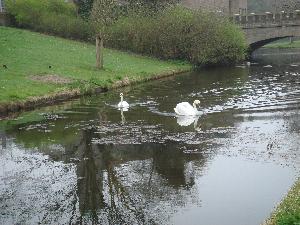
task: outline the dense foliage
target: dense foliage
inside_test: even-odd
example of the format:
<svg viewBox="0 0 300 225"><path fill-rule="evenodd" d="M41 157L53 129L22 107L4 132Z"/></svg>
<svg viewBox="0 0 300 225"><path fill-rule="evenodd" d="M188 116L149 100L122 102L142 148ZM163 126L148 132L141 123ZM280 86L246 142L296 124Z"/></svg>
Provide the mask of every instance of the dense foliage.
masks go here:
<svg viewBox="0 0 300 225"><path fill-rule="evenodd" d="M94 0L77 0L75 1L74 1L77 6L78 10L78 13L82 18L87 19L90 17L90 12L91 12Z"/></svg>
<svg viewBox="0 0 300 225"><path fill-rule="evenodd" d="M77 39L86 40L92 36L92 31L91 27L88 22L85 21L79 17L77 17L77 11L75 5L70 3L67 3L63 0L6 0L6 5L8 12L16 19L17 26L31 29L37 31L49 33L68 38L72 38Z"/></svg>
<svg viewBox="0 0 300 225"><path fill-rule="evenodd" d="M139 0L132 0L125 4L109 4L114 6L105 11L110 13L106 16L100 16L102 8L97 7L100 11L93 16L93 9L91 14L94 19L88 20L84 19L77 14L78 7L71 3L67 3L63 0L7 0L7 7L10 14L14 16L18 26L23 27L42 32L49 33L68 38L90 41L95 35L95 31L105 39L104 45L111 47L148 55L154 56L165 59L177 59L186 60L198 66L224 64L222 65L233 64L244 59L247 46L242 31L237 27L229 22L228 19L211 13L187 9L181 6L173 5L174 1L150 1L146 4L139 4ZM109 23L106 22L109 17Z"/></svg>
<svg viewBox="0 0 300 225"><path fill-rule="evenodd" d="M108 43L111 47L128 50L139 53L151 55L166 59L182 59L187 60L196 65L232 64L244 59L246 48L247 47L242 33L239 29L224 18L211 13L207 13L200 11L192 11L179 6L169 7L158 13L148 15L143 12L131 14L120 18L116 23L110 27Z"/></svg>

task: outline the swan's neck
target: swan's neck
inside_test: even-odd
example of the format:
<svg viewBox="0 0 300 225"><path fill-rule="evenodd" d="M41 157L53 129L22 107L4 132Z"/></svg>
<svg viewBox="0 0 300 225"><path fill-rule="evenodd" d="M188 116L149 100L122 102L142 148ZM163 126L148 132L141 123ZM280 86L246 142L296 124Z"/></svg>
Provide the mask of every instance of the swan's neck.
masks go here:
<svg viewBox="0 0 300 225"><path fill-rule="evenodd" d="M195 103L193 103L193 106L196 111L197 109L197 107Z"/></svg>
<svg viewBox="0 0 300 225"><path fill-rule="evenodd" d="M121 103L123 103L123 96L121 96Z"/></svg>

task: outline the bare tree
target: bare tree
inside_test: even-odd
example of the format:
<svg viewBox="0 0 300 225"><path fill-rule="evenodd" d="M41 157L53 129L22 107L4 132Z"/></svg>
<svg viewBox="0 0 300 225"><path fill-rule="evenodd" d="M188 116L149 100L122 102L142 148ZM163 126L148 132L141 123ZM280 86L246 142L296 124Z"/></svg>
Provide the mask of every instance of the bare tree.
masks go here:
<svg viewBox="0 0 300 225"><path fill-rule="evenodd" d="M93 6L91 14L91 19L93 23L96 33L96 68L101 69L103 68L103 44L107 30L108 27L113 24L113 23L116 19L116 15L117 5L115 0L95 0L93 4Z"/></svg>

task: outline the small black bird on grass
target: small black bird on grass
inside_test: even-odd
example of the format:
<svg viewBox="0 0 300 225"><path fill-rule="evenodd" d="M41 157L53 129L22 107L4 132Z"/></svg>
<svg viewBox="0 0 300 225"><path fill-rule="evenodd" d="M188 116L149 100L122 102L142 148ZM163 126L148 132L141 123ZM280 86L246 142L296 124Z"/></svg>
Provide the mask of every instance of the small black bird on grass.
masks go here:
<svg viewBox="0 0 300 225"><path fill-rule="evenodd" d="M52 67L50 64L49 66L48 66L50 70Z"/></svg>
<svg viewBox="0 0 300 225"><path fill-rule="evenodd" d="M3 68L6 69L8 69L7 65L3 64Z"/></svg>

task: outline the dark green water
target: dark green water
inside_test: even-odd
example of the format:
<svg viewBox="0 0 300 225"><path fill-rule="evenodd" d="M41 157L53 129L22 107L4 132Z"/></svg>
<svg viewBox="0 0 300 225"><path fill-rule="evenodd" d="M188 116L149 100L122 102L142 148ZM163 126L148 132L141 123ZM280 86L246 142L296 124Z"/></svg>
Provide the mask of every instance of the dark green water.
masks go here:
<svg viewBox="0 0 300 225"><path fill-rule="evenodd" d="M221 68L187 74L90 97L86 97L58 105L20 114L16 119L0 121L0 224L155 224L252 225L261 223L285 194L299 175L300 162L300 118L299 114L300 94L300 55L287 59L287 55L270 52L254 56L259 64L248 67ZM196 98L201 100L201 108L206 114L198 118L177 118L172 110L178 102L185 101L193 102ZM119 100L119 91L124 92L125 98L131 105L130 111L122 112L115 107Z"/></svg>

